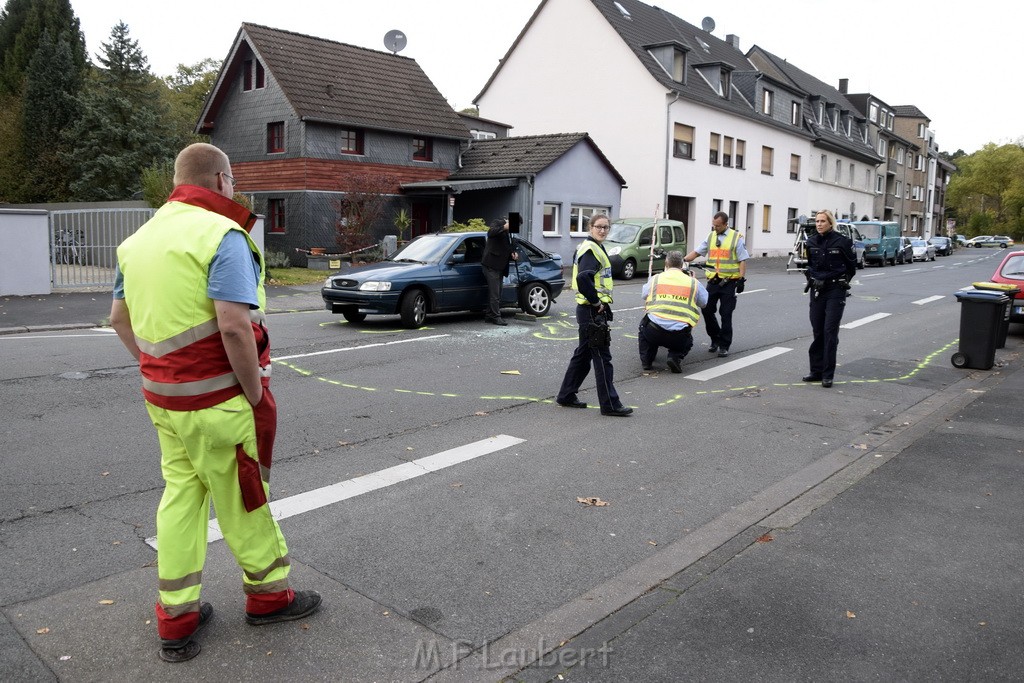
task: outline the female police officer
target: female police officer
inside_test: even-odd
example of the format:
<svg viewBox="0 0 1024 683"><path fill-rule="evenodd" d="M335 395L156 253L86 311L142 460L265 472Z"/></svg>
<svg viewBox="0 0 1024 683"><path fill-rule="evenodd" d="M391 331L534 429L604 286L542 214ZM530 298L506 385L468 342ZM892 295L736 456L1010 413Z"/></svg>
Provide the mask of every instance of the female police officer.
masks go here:
<svg viewBox="0 0 1024 683"><path fill-rule="evenodd" d="M808 252L807 287L810 291L810 318L813 334L813 340L809 348L810 373L802 379L806 382L820 382L823 387L830 388L833 384L838 344L838 333L851 281L856 271L856 260L852 241L835 230L836 221L832 213L828 210L817 212L815 222L817 234L810 236L806 243Z"/></svg>

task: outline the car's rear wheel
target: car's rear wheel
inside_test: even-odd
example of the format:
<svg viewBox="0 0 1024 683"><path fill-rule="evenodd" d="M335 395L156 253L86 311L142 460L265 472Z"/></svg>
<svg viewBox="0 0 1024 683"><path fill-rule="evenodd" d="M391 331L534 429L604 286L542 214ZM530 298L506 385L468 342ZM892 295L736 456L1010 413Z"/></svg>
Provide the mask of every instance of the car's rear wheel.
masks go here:
<svg viewBox="0 0 1024 683"><path fill-rule="evenodd" d="M342 310L342 314L346 321L350 323L358 323L363 322L366 318L366 314L361 312L356 308L346 308Z"/></svg>
<svg viewBox="0 0 1024 683"><path fill-rule="evenodd" d="M416 289L406 293L401 300L400 309L400 315L403 326L413 329L422 327L425 321L427 310L427 300L423 290Z"/></svg>
<svg viewBox="0 0 1024 683"><path fill-rule="evenodd" d="M526 313L538 317L546 315L550 309L551 303L550 293L544 284L537 282L533 282L528 284L520 289L519 296L519 302L520 308Z"/></svg>
<svg viewBox="0 0 1024 683"><path fill-rule="evenodd" d="M635 276L637 264L631 257L624 262L621 274L622 279L629 280Z"/></svg>

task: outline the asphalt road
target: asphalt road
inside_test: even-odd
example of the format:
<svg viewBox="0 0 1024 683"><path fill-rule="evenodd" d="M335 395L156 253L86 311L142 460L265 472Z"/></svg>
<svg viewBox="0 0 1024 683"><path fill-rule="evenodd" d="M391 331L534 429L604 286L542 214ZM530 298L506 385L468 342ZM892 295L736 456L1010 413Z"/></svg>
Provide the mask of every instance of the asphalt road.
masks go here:
<svg viewBox="0 0 1024 683"><path fill-rule="evenodd" d="M961 252L937 262L860 270L844 318L836 383L831 390L802 383L810 334L802 276L754 262L736 313L733 355L725 360L708 353L703 328L679 375L664 369L664 350L650 373L642 372L635 347L642 281L616 282L612 348L617 388L635 415L624 419L557 407L552 402L576 339L572 297L564 293L545 320L516 315L501 329L468 314L432 317L423 330L403 330L395 318L371 318L356 326L319 309L273 314L274 389L281 413L272 482L275 508L291 550L294 584L323 591L326 607L302 628L254 635L243 627L237 573L222 543L212 543L203 593L219 610L192 673L215 679L419 680L473 651L518 633L547 635L538 625L570 609L581 622L611 613L666 577L659 563L705 556L731 537L721 519L745 529L852 462L864 449L905 429L893 417L945 404L937 397L966 377L949 363L959 332L955 290L992 274L999 252ZM141 401L137 371L109 328L0 336L0 399L7 417L0 430L5 475L0 481L0 609L0 673L68 680L168 678L173 674L155 658L153 516L162 489L156 440ZM446 667L440 678L492 679ZM503 676L530 661L514 659L497 668ZM579 398L596 405L591 376ZM22 639L44 627L53 639ZM603 598L587 604L587 596L601 586Z"/></svg>

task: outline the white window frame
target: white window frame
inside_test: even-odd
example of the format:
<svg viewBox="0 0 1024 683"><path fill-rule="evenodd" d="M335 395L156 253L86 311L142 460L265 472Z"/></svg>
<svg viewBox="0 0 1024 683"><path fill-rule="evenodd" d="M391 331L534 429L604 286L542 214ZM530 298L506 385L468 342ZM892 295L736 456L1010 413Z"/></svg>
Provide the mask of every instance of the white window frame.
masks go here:
<svg viewBox="0 0 1024 683"><path fill-rule="evenodd" d="M560 214L561 204L553 202L544 202L542 210L542 235L548 237L556 237L560 235ZM543 228L544 222L543 217L547 215L547 211L549 208L553 209L552 213L553 217L552 224L554 229L548 230Z"/></svg>
<svg viewBox="0 0 1024 683"><path fill-rule="evenodd" d="M588 235L588 230L589 222L594 215L603 215L610 218L611 212L611 207L607 206L599 206L579 204L570 204L570 236L580 237Z"/></svg>

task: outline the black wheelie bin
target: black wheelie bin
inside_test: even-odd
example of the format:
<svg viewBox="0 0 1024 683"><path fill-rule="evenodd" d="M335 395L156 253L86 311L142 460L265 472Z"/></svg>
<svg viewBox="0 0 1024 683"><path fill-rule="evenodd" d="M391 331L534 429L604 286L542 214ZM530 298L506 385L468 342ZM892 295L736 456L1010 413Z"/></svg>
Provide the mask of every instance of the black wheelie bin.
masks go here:
<svg viewBox="0 0 1024 683"><path fill-rule="evenodd" d="M994 365L996 344L1005 313L1010 298L1000 292L987 290L965 289L954 293L961 305L959 350L951 358L951 362L955 367L988 370Z"/></svg>

